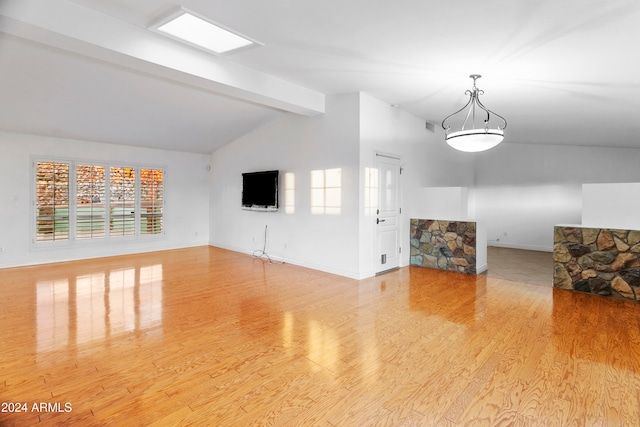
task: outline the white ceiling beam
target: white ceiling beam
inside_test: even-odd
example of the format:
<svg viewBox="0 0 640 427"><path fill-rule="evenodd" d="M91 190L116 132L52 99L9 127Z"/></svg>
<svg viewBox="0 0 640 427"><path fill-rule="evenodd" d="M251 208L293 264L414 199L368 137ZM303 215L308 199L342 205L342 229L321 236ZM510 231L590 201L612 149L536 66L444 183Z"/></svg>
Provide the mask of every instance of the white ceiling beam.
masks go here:
<svg viewBox="0 0 640 427"><path fill-rule="evenodd" d="M179 43L151 31L98 12L67 0L5 0L0 8L0 31L56 48L126 67L155 76L241 100L303 115L312 116L324 113L325 94L249 68L217 56Z"/></svg>

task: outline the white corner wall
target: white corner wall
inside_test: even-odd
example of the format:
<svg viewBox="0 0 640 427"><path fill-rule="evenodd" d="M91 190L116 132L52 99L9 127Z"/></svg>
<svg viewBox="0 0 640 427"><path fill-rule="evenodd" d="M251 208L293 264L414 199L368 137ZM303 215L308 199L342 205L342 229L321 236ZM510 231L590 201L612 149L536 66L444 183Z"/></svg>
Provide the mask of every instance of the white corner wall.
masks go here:
<svg viewBox="0 0 640 427"><path fill-rule="evenodd" d="M431 186L472 186L474 177L473 156L461 156L444 142L444 136L438 127L435 132L427 131L425 121L400 109L389 105L366 94L360 94L360 169L362 188L364 187L364 178L367 168L373 168L375 164L375 152L394 154L400 157L403 171L401 177L401 204L403 208L401 222L401 243L402 249L401 267L409 264L410 249L409 241L410 219L415 196L419 188ZM362 190L360 204L360 266L362 277L374 275L375 239L375 216L367 216L364 200L364 192Z"/></svg>
<svg viewBox="0 0 640 427"><path fill-rule="evenodd" d="M217 150L211 156L210 244L216 246L246 253L265 248L271 258L358 279L358 211L359 177L358 154L358 127L359 117L358 94L328 95L325 115L310 117L288 114ZM241 210L242 173L263 170L280 170L280 208L278 212L256 212ZM313 170L341 169L341 201L340 214L311 214L310 175ZM293 174L295 185L291 192L296 196L289 213L285 207L285 174Z"/></svg>
<svg viewBox="0 0 640 427"><path fill-rule="evenodd" d="M209 158L205 155L74 140L0 132L0 144L2 151L0 158L0 242L0 267L9 267L160 250L203 245L208 244L208 173L206 169ZM161 238L95 242L48 249L34 248L31 242L33 184L31 162L33 156L53 157L68 160L103 161L166 167L165 188L165 236Z"/></svg>
<svg viewBox="0 0 640 427"><path fill-rule="evenodd" d="M441 135L426 130L424 121L365 94L355 93L328 96L325 115L310 118L289 114L217 150L211 157L211 229L210 241L212 245L247 253L265 248L265 227L267 231L266 250L272 258L357 279L374 275L374 218L367 216L364 202L366 169L374 166L375 151L397 154L403 161L402 198L405 202L413 189L430 185L469 185L473 180L473 169L469 159L459 159L441 139ZM280 211L273 213L243 211L240 206L242 172L278 169L281 175ZM336 168L342 170L342 206L340 215L313 215L310 211L310 171ZM294 212L288 213L284 206L284 174L292 174L295 178L295 197ZM403 265L409 264L409 214L403 211L401 235L403 239Z"/></svg>
<svg viewBox="0 0 640 427"><path fill-rule="evenodd" d="M491 150L476 155L476 185L473 196L477 219L487 221L488 245L536 250L553 251L553 226L562 223L579 225L582 221L582 185L586 183L640 182L640 149L549 145L519 144L506 142Z"/></svg>

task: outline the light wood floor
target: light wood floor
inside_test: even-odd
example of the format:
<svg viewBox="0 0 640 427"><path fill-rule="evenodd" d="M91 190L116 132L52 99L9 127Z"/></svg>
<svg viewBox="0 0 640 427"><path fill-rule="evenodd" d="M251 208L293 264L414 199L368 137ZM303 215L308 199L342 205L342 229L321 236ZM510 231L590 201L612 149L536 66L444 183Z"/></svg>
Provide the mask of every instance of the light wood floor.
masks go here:
<svg viewBox="0 0 640 427"><path fill-rule="evenodd" d="M482 275L474 276L409 267L361 282L290 265L266 264L252 257L214 248L198 248L34 267L0 270L0 400L5 410L26 402L26 413L0 412L0 425L229 426L273 425L302 426L452 426L457 425L640 426L640 305Z"/></svg>
<svg viewBox="0 0 640 427"><path fill-rule="evenodd" d="M514 281L545 286L553 286L553 254L550 252L516 249L499 247L488 247L487 253L488 269L484 274L490 277L501 278Z"/></svg>

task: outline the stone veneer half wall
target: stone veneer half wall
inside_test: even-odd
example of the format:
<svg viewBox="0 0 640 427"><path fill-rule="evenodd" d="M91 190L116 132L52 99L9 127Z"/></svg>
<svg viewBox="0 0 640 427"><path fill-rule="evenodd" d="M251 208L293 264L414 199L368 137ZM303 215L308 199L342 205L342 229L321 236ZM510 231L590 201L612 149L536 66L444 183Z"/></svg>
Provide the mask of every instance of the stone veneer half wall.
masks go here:
<svg viewBox="0 0 640 427"><path fill-rule="evenodd" d="M554 231L554 249L553 253L554 263L554 287L590 293L629 300L640 301L640 231L602 228L589 228L577 226L555 226Z"/></svg>
<svg viewBox="0 0 640 427"><path fill-rule="evenodd" d="M410 265L471 274L476 274L476 222L427 219L411 219L410 231L411 235L410 243L411 247Z"/></svg>

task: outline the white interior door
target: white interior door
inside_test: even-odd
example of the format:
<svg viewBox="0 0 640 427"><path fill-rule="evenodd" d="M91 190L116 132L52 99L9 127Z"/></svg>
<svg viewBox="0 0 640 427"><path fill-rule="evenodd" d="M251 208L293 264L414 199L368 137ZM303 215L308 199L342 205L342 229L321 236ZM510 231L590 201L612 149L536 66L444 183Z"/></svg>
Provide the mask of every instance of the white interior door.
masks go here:
<svg viewBox="0 0 640 427"><path fill-rule="evenodd" d="M376 164L378 179L378 200L376 214L375 236L376 242L376 258L374 262L376 273L398 268L400 264L400 216L401 212L400 201L400 158L376 153Z"/></svg>

